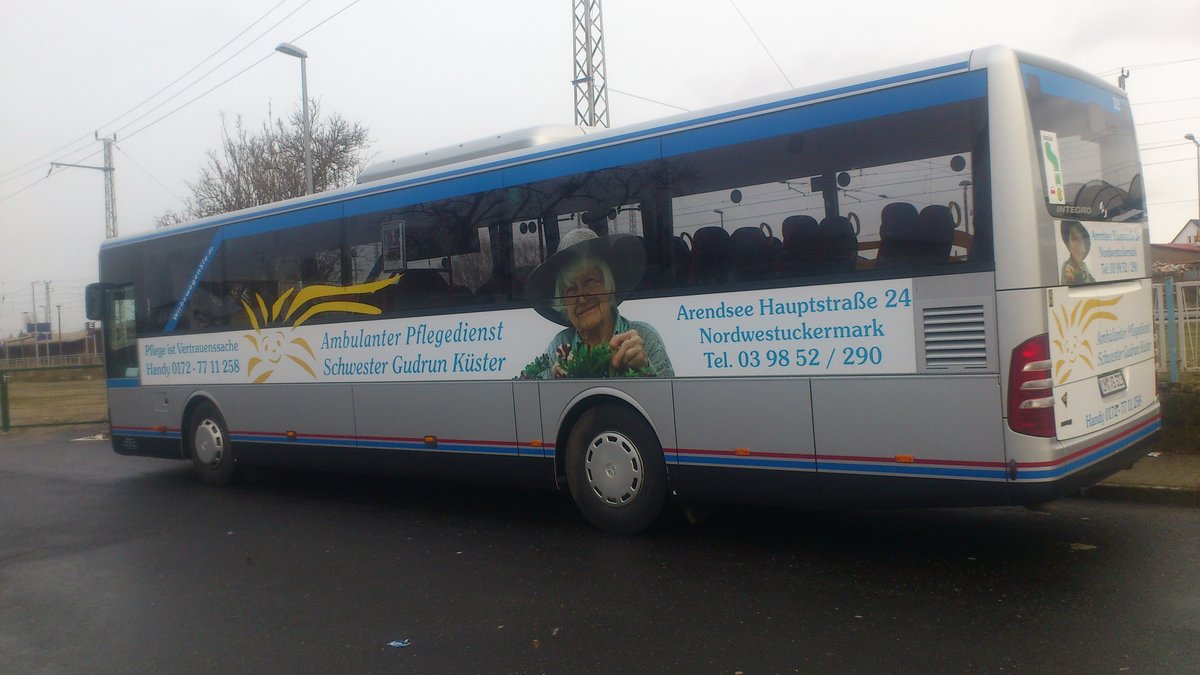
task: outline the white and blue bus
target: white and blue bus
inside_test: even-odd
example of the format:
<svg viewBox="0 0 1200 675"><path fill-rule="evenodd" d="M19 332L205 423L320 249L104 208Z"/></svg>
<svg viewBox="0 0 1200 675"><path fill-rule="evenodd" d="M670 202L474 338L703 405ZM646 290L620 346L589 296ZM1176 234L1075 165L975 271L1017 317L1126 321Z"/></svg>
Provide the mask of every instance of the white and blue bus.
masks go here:
<svg viewBox="0 0 1200 675"><path fill-rule="evenodd" d="M620 129L537 128L370 166L354 186L105 242L100 251L100 282L89 288L89 316L103 321L112 442L116 453L191 460L203 481L225 485L247 463L380 472L566 489L594 525L619 532L650 526L672 499L764 503L810 508L1041 503L1076 491L1135 461L1160 427L1153 351L1148 230L1134 127L1124 92L1070 66L997 46L939 60Z"/></svg>

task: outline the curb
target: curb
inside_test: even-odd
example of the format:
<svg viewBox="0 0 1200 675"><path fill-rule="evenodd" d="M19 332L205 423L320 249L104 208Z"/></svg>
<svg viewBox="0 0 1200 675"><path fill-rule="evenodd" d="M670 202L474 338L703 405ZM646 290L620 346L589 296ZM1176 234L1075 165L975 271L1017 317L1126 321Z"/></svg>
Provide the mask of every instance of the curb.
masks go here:
<svg viewBox="0 0 1200 675"><path fill-rule="evenodd" d="M1083 490L1081 494L1084 498L1112 501L1124 501L1153 504L1196 507L1200 505L1200 490L1193 488L1169 487L1150 485L1099 483Z"/></svg>

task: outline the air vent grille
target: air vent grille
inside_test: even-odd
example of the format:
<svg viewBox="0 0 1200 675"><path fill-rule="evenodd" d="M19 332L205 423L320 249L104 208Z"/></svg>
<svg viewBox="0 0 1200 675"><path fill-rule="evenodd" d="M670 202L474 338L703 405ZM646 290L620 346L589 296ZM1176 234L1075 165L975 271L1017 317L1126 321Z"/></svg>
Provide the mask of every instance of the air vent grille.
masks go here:
<svg viewBox="0 0 1200 675"><path fill-rule="evenodd" d="M985 369L988 365L985 314L982 305L925 308L923 312L925 364L927 369Z"/></svg>

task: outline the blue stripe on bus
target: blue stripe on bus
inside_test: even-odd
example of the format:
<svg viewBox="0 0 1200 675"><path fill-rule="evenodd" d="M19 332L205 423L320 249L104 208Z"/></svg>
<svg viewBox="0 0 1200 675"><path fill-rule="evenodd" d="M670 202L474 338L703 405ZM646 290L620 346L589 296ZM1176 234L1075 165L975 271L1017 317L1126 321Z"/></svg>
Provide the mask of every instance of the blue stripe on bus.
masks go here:
<svg viewBox="0 0 1200 675"><path fill-rule="evenodd" d="M1047 94L1087 104L1097 104L1105 113L1128 116L1128 103L1117 94L1066 75L1024 63L1021 67L1023 75L1035 75L1039 80L1040 90Z"/></svg>
<svg viewBox="0 0 1200 675"><path fill-rule="evenodd" d="M140 382L138 378L110 378L106 380L106 385L108 389L136 388L140 386Z"/></svg>
<svg viewBox="0 0 1200 675"><path fill-rule="evenodd" d="M1061 477L1067 475L1121 451L1144 439L1162 428L1161 417L1148 425L1101 448L1096 451L1059 466L1045 469L1032 469L1018 468L1017 481L1043 480Z"/></svg>
<svg viewBox="0 0 1200 675"><path fill-rule="evenodd" d="M441 453L453 452L513 456L524 456L541 457L545 454L529 452L521 453L519 446L493 445L483 445L464 443L441 443L435 448L429 448L421 441L401 441L363 440L352 437L335 438L313 437L299 435L293 440L274 434L234 433L230 435L233 441L285 445L300 445L392 450L406 450Z"/></svg>
<svg viewBox="0 0 1200 675"><path fill-rule="evenodd" d="M112 430L113 436L125 436L172 439L177 440L182 439L182 432L178 430L167 430L161 431L150 429L141 429L117 428Z"/></svg>
<svg viewBox="0 0 1200 675"><path fill-rule="evenodd" d="M370 184L346 193L315 197L309 201L278 206L252 215L235 214L199 224L171 227L169 231L157 230L102 243L102 248L118 247L137 242L199 230L262 219L272 216L307 210L315 206L346 202L348 216L376 210L372 202L365 201L366 209L350 211L351 200L380 197L387 206L397 203L383 193L398 190L421 183L430 183L507 167L515 168L524 163L642 138L657 136L701 124L710 124L764 111L798 105L827 98L852 94L966 70L970 64L964 61L832 89L715 114L701 118L694 118L615 136L583 141L577 144L449 171L439 174L382 185Z"/></svg>
<svg viewBox="0 0 1200 675"><path fill-rule="evenodd" d="M889 464L885 465L875 464L864 464L821 461L817 470L822 473L830 472L843 473L849 472L891 474L922 477L944 477L977 478L1007 480L1007 474L1004 468L992 469L975 469L940 467L917 466Z"/></svg>
<svg viewBox="0 0 1200 675"><path fill-rule="evenodd" d="M205 253L191 277L180 298L170 314L169 319L164 328L165 332L169 333L173 332L182 314L199 283L214 258L224 236L224 229L218 229Z"/></svg>
<svg viewBox="0 0 1200 675"><path fill-rule="evenodd" d="M817 467L814 460L773 459L720 456L679 454L674 464L709 465L752 468L782 468L796 470L815 471Z"/></svg>
<svg viewBox="0 0 1200 675"><path fill-rule="evenodd" d="M915 83L900 89L886 89L860 97L834 100L818 105L799 107L717 125L686 130L663 138L663 156L668 157L788 134L853 122L980 98L986 96L986 72L978 71L937 80Z"/></svg>

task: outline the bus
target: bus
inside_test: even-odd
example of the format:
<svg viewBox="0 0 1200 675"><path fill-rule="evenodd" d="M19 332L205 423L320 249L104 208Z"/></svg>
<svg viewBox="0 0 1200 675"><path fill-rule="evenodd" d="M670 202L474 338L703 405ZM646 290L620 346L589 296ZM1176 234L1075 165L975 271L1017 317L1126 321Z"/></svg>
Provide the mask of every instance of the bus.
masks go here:
<svg viewBox="0 0 1200 675"><path fill-rule="evenodd" d="M567 491L590 524L619 533L644 530L674 502L742 502L809 509L1040 504L1075 492L1136 461L1162 426L1153 350L1148 232L1142 177L1129 103L1123 91L1068 65L996 45L937 60L623 128L538 127L368 166L353 186L107 241L99 251L99 281L87 290L89 317L103 322L112 444L116 453L191 461L204 482L225 485L247 464L329 469L544 487Z"/></svg>

